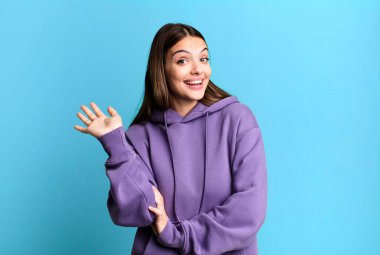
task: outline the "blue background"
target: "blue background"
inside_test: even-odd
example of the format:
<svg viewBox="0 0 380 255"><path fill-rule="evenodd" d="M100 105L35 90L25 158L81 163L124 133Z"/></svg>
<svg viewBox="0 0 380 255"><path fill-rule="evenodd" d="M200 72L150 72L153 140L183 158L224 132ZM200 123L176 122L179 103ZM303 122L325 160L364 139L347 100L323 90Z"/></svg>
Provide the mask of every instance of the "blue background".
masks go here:
<svg viewBox="0 0 380 255"><path fill-rule="evenodd" d="M263 134L268 166L268 208L266 221L258 235L260 255L297 254L380 254L380 137L379 133L380 115L380 5L379 1L168 1L70 1L0 1L1 164L0 180L0 254L130 254L136 228L113 226L106 207L109 182L105 174L104 164L107 157L100 144L95 138L77 131L72 126L83 124L76 115L82 105L95 101L105 113L110 104L121 114L125 126L129 125L140 106L149 47L157 30L167 22L182 22L195 26L205 37L211 53L212 80L251 108L257 118Z"/></svg>

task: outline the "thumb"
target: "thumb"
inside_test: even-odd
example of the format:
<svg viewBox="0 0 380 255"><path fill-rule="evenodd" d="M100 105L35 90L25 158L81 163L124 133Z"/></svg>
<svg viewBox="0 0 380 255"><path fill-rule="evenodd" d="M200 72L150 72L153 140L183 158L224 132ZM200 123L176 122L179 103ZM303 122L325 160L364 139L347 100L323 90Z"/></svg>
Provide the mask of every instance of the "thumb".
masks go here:
<svg viewBox="0 0 380 255"><path fill-rule="evenodd" d="M108 108L108 112L109 112L111 116L117 116L118 114L116 110L110 106Z"/></svg>

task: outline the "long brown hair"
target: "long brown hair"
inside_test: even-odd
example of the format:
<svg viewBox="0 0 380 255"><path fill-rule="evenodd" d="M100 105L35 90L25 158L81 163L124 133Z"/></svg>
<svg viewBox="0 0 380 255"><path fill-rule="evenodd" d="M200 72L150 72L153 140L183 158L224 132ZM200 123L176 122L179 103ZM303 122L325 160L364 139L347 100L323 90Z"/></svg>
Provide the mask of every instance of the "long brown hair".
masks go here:
<svg viewBox="0 0 380 255"><path fill-rule="evenodd" d="M199 37L207 44L206 41L200 32L194 28L188 25L180 23L168 23L160 28L156 34L151 45L145 78L145 90L142 105L138 113L130 125L149 120L154 110L165 110L172 107L172 103L169 92L164 68L165 60L165 55L169 49L186 36ZM204 104L208 106L226 97L231 95L213 83L210 78L204 96L200 101Z"/></svg>

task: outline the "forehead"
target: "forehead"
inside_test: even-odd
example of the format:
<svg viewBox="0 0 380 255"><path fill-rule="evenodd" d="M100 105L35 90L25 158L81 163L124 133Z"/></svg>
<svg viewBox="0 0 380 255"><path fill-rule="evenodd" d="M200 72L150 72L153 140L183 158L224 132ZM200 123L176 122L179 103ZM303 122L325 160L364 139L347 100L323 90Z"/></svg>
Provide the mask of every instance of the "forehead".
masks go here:
<svg viewBox="0 0 380 255"><path fill-rule="evenodd" d="M169 52L172 54L176 51L179 50L186 50L193 53L198 53L203 49L207 47L207 46L203 39L196 37L187 36L185 37L170 48Z"/></svg>

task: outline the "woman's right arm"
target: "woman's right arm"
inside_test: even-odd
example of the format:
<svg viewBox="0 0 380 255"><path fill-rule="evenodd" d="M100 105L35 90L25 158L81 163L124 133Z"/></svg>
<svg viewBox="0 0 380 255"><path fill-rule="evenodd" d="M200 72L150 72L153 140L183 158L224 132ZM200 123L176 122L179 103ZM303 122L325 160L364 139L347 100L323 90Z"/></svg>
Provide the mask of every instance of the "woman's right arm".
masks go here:
<svg viewBox="0 0 380 255"><path fill-rule="evenodd" d="M90 105L93 109L94 113L84 105L80 106L87 115L87 117L78 111L77 115L87 127L82 127L78 125L73 126L75 129L83 133L92 135L98 139L109 156L105 164L106 169L106 173L110 181L110 188L108 196L107 205L111 218L115 224L123 226L133 226L138 227L151 225L155 219L156 215L147 208L150 206L156 207L154 192L151 185L157 186L153 177L153 172L138 154L132 144L128 143L120 115L117 112L114 108L108 106L108 111L111 116L105 115L93 101Z"/></svg>
<svg viewBox="0 0 380 255"><path fill-rule="evenodd" d="M150 206L156 207L154 193L152 189L152 185L156 185L152 172L143 161L141 157L137 154L132 146L127 141L123 125L120 127L97 138L100 142L108 155L109 156L105 163L106 173L110 181L110 190L108 196L107 205L111 218L115 224L123 226L131 226L138 227L151 225L154 221L156 215L147 208Z"/></svg>

